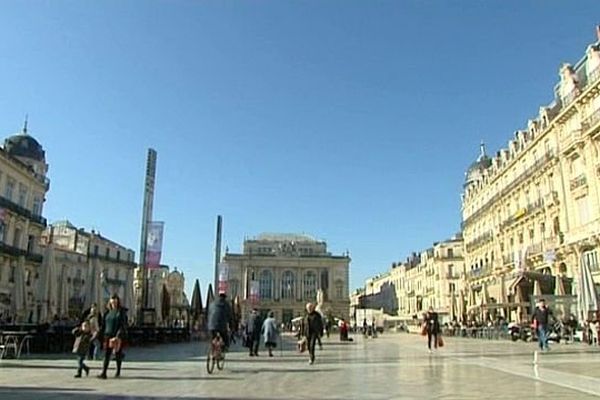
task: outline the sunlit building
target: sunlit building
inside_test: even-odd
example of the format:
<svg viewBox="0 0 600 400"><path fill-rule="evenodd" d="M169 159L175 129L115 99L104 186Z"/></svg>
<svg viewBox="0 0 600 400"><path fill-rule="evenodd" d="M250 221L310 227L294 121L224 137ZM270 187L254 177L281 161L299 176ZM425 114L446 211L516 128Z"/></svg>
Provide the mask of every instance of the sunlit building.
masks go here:
<svg viewBox="0 0 600 400"><path fill-rule="evenodd" d="M327 251L327 244L323 241L317 240L307 235L285 234L264 234L252 239L245 240L241 254L227 252L222 261L229 266L227 291L231 299L239 295L242 302L242 309L245 316L251 307L256 307L264 312L273 311L277 320L286 323L303 313L307 302L316 302L319 289L323 294L322 312L340 318L347 318L349 309L349 268L350 258L348 254L334 255Z"/></svg>
<svg viewBox="0 0 600 400"><path fill-rule="evenodd" d="M467 171L462 204L462 224L465 243L465 260L467 269L469 306L473 309L479 307L488 314L509 313L511 319L522 319L527 309L515 307L530 302L535 296L560 295L571 291L571 285L581 263L586 263L592 271L596 281L600 282L597 253L600 234L600 156L600 48L598 42L589 45L583 58L574 65L564 64L559 71L560 80L554 89L554 100L549 105L541 107L537 116L529 121L524 128L515 132L505 148L490 157L483 146L479 157Z"/></svg>
<svg viewBox="0 0 600 400"><path fill-rule="evenodd" d="M6 139L0 150L0 315L2 319L25 321L34 319L33 311L36 307L35 291L39 269L42 262L42 252L39 246L39 240L46 225L46 219L42 217L44 201L49 187L49 181L47 177L48 167L45 158L45 152L42 147L27 131L26 122L23 131Z"/></svg>

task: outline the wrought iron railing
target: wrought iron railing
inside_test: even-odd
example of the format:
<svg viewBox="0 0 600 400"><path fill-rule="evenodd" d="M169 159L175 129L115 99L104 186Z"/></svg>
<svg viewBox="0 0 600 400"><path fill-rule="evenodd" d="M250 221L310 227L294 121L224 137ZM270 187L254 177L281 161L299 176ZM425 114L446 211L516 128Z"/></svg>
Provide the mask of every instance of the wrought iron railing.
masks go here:
<svg viewBox="0 0 600 400"><path fill-rule="evenodd" d="M570 183L570 190L572 191L577 189L587 184L587 179L585 175L586 174L582 174L577 177L571 180Z"/></svg>

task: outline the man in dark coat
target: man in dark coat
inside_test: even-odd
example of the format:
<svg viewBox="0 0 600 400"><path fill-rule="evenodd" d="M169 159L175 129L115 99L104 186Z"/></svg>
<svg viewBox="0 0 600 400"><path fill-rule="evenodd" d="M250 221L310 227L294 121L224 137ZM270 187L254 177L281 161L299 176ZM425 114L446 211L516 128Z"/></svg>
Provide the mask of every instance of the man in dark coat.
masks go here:
<svg viewBox="0 0 600 400"><path fill-rule="evenodd" d="M250 315L246 325L246 337L247 345L249 348L249 356L258 356L258 349L260 341L261 330L262 326L262 319L258 313L257 309L253 309Z"/></svg>
<svg viewBox="0 0 600 400"><path fill-rule="evenodd" d="M307 303L306 307L307 313L304 318L303 325L303 335L306 337L308 346L309 354L309 364L313 364L315 360L315 348L317 340L320 338L323 332L323 321L320 313L315 310L315 305L312 303Z"/></svg>
<svg viewBox="0 0 600 400"><path fill-rule="evenodd" d="M533 321L534 327L536 331L539 346L541 351L549 351L548 342L548 329L551 316L552 318L552 313L545 303L545 299L540 299L538 305L535 310L533 314Z"/></svg>
<svg viewBox="0 0 600 400"><path fill-rule="evenodd" d="M434 348L437 349L438 347L438 335L440 332L439 318L437 313L430 306L424 318L425 329L427 334L428 340L428 346L429 352L432 352L432 338L434 341Z"/></svg>
<svg viewBox="0 0 600 400"><path fill-rule="evenodd" d="M227 301L225 293L219 293L219 297L209 305L207 327L213 339L219 334L223 341L224 348L227 349L229 346L229 330L232 324L232 311L229 302Z"/></svg>

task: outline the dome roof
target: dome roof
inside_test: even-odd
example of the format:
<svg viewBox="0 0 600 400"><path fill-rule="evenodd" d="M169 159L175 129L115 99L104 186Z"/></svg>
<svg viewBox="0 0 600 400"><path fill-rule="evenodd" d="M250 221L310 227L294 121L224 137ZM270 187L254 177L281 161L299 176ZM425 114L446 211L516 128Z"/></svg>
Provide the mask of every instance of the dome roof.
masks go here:
<svg viewBox="0 0 600 400"><path fill-rule="evenodd" d="M466 175L465 184L469 184L478 180L482 177L483 171L490 167L492 163L491 158L486 155L485 151L485 147L483 143L481 145L481 153L477 160L470 165L465 175Z"/></svg>
<svg viewBox="0 0 600 400"><path fill-rule="evenodd" d="M5 151L12 156L29 158L38 161L45 162L45 153L41 145L31 136L24 132L24 133L17 134L10 137L5 140L4 147Z"/></svg>

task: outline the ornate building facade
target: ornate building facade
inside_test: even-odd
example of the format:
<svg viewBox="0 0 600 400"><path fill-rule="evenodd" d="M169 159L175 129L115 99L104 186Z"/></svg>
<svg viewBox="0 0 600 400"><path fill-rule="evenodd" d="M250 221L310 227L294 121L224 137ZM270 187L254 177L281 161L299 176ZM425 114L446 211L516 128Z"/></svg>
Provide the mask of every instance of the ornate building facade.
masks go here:
<svg viewBox="0 0 600 400"><path fill-rule="evenodd" d="M458 319L458 305L462 280L464 276L463 240L459 234L451 239L438 243L434 243L433 247L419 253L414 253L403 262L392 264L392 268L388 271L365 281L365 287L353 294L353 306L351 313L359 326L362 317L367 316L368 312L359 310L379 310L378 319L383 319L379 323L387 321L409 321L420 317L429 307L433 307L439 314L442 321L447 322L453 319Z"/></svg>
<svg viewBox="0 0 600 400"><path fill-rule="evenodd" d="M142 286L144 283L143 276L144 270L140 268L135 268L134 279L134 297L136 304L136 309L147 308L154 310L152 314L154 325L168 327L180 327L187 326L190 318L189 313L190 304L185 292L185 279L184 274L175 267L172 272L168 266L162 264L160 267L149 271L148 291L148 307L142 306ZM166 288L167 299L164 298L165 293L163 287Z"/></svg>
<svg viewBox="0 0 600 400"><path fill-rule="evenodd" d="M134 305L129 303L133 297L133 285L134 269L137 265L134 251L107 238L95 231L87 232L82 228L77 228L68 221L59 221L48 226L42 235L42 246L46 246L51 243L53 247L53 252L44 252L44 256L53 257L52 262L62 280L61 290L67 290L68 306L66 310L61 309L59 317L67 316L77 318L90 302L90 293L100 292L100 299L93 299L102 307L107 303L110 296L116 294L120 297L124 307L133 309ZM94 270L98 270L100 274L100 281L91 283L102 285L98 291L86 284L93 280Z"/></svg>
<svg viewBox="0 0 600 400"><path fill-rule="evenodd" d="M277 320L286 323L303 313L307 302L317 302L317 290L322 290L324 295L323 312L339 318L347 318L349 309L349 270L350 258L348 254L340 255L333 255L327 251L327 244L306 235L282 234L263 234L256 238L244 241L242 254L238 254L227 252L222 261L228 266L228 278L227 293L230 298L240 297L243 315L246 316L251 307L256 307L264 312L273 311Z"/></svg>
<svg viewBox="0 0 600 400"><path fill-rule="evenodd" d="M36 300L35 290L42 258L39 240L46 225L46 219L42 217L44 201L49 187L49 181L46 176L48 169L43 148L36 140L27 133L27 123L25 123L22 133L14 135L5 140L4 145L0 150L0 314L5 319L24 321L32 318L31 309L35 308Z"/></svg>
<svg viewBox="0 0 600 400"><path fill-rule="evenodd" d="M583 58L573 66L565 63L559 70L560 81L554 89L555 100L550 104L540 108L538 116L528 122L526 128L515 132L507 147L489 158L483 148L480 157L468 170L463 195L462 212L467 266L468 290L474 292L475 300L473 306L480 305L491 310L495 308L510 309L512 319L521 319L523 310L518 310L515 305L529 303L533 295L555 295L569 287L581 264L588 263L596 281L600 282L597 255L600 231L600 156L600 44L596 42L588 47Z"/></svg>

